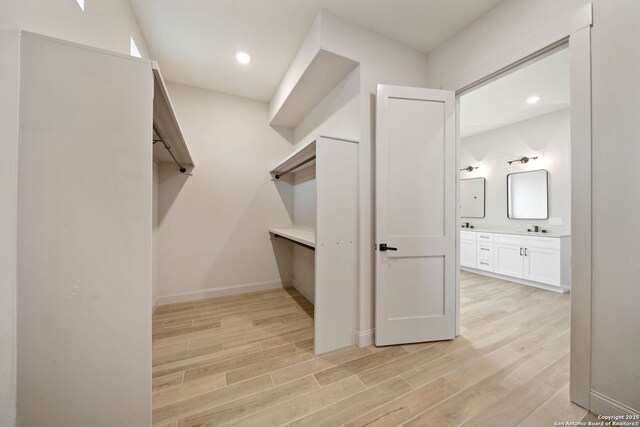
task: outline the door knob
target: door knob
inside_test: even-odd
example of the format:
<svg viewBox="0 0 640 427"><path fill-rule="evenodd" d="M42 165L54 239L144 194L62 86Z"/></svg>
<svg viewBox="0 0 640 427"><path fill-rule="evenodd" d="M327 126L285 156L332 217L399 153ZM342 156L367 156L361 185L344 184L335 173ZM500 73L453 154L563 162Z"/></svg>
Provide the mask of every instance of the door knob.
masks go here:
<svg viewBox="0 0 640 427"><path fill-rule="evenodd" d="M380 246L380 251L385 251L389 250L390 251L396 251L399 250L395 247L391 247L389 246L385 243L381 243Z"/></svg>

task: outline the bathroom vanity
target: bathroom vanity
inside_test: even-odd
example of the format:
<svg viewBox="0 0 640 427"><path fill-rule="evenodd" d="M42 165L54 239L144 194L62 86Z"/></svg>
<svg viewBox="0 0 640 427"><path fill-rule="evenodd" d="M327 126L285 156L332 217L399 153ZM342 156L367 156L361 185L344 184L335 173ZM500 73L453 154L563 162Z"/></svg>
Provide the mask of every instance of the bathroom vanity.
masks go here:
<svg viewBox="0 0 640 427"><path fill-rule="evenodd" d="M563 234L551 234L474 229L460 231L460 263L461 269L557 292L567 292L570 288L570 236Z"/></svg>

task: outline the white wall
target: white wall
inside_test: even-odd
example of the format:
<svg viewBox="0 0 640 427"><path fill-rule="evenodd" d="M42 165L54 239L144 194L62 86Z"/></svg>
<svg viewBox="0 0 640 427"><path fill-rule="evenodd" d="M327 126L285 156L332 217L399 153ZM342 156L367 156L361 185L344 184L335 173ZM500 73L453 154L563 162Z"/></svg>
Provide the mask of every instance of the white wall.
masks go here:
<svg viewBox="0 0 640 427"><path fill-rule="evenodd" d="M571 187L570 168L570 111L565 109L464 138L461 141L459 163L461 168L471 165L480 167L477 171L460 173L460 179L482 177L486 178L485 218L460 218L464 222L468 222L477 228L481 227L523 231L533 225L552 231L563 232L571 230L570 215ZM506 174L546 168L549 173L548 197L549 209L549 218L561 218L563 222L562 226L551 226L548 220L526 220L508 219L507 214L507 189ZM512 171L506 162L523 156L539 156L539 160L523 165L514 163Z"/></svg>
<svg viewBox="0 0 640 427"><path fill-rule="evenodd" d="M640 188L637 184L637 160L640 156L640 146L637 142L640 126L637 101L640 97L640 81L637 77L640 61L636 44L640 37L640 3L635 0L594 0L594 24L592 30L592 102L593 184L593 252L591 382L592 390L640 411L640 364L636 363L640 350L640 335L637 331L640 320L640 311L637 303L640 299L640 265L637 261L640 226L637 219L640 214ZM428 56L428 84L437 88L526 36L533 34L547 23L586 4L589 0L506 0Z"/></svg>
<svg viewBox="0 0 640 427"><path fill-rule="evenodd" d="M18 28L45 35L125 54L130 54L130 37L134 37L135 42L144 58L149 58L149 53L143 36L128 0L85 0L85 10L83 11L75 0L19 0L19 15Z"/></svg>
<svg viewBox="0 0 640 427"><path fill-rule="evenodd" d="M19 44L17 33L4 31L0 27L0 100L0 154L0 191L2 195L0 199L0 426L10 426L14 424L16 409L16 258L17 190L18 114L17 108L18 100ZM6 10L0 7L0 16L7 18Z"/></svg>
<svg viewBox="0 0 640 427"><path fill-rule="evenodd" d="M373 251L374 233L373 162L375 115L375 97L377 83L412 86L426 86L426 56L421 53L395 41L343 20L323 10L316 19L312 32L300 49L298 57L306 57L306 52L316 47L319 36L321 48L361 63L355 70L295 128L295 143L304 143L319 134L359 140L359 258L358 331L366 337L361 343L371 342L372 334L366 333L374 328L374 273L374 255ZM288 79L295 79L295 73L287 73L280 87L291 85Z"/></svg>
<svg viewBox="0 0 640 427"><path fill-rule="evenodd" d="M160 275L159 228L159 179L159 164L154 161L153 164L153 170L152 207L152 288L152 300L154 308L156 306L159 294L160 280L159 273Z"/></svg>
<svg viewBox="0 0 640 427"><path fill-rule="evenodd" d="M257 286L267 287L280 286L281 280L290 281L292 273L290 244L279 239L269 240L268 227L290 227L293 221L291 185L285 183L272 183L269 170L290 152L292 147L289 141L267 125L267 103L169 83L169 88L176 113L196 166L192 176L181 175L173 166L161 165L159 192L159 225L160 303L216 295L230 287L248 285L244 290L255 290Z"/></svg>
<svg viewBox="0 0 640 427"><path fill-rule="evenodd" d="M317 221L317 182L315 176L315 164L294 175L293 196L293 210L294 216L293 221L295 228L307 229L315 232ZM293 269L292 273L293 277L293 286L297 289L309 300L313 303L315 299L315 254L313 250L297 245L293 245Z"/></svg>

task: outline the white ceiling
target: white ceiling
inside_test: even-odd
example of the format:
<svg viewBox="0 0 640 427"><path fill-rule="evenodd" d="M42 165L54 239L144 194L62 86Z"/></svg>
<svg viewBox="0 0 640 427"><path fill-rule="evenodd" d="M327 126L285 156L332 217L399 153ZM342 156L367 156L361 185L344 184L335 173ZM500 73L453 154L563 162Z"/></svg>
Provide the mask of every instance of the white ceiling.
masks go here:
<svg viewBox="0 0 640 427"><path fill-rule="evenodd" d="M462 137L469 136L570 107L569 49L564 49L517 70L461 97L460 102L460 133ZM534 94L542 97L537 104L529 104L525 101Z"/></svg>
<svg viewBox="0 0 640 427"><path fill-rule="evenodd" d="M270 99L303 40L316 15L321 8L347 20L394 39L426 53L468 25L502 0L232 0L130 0L152 55L159 63L165 78L171 81L266 101ZM253 56L250 65L242 66L235 59L235 54L239 49Z"/></svg>

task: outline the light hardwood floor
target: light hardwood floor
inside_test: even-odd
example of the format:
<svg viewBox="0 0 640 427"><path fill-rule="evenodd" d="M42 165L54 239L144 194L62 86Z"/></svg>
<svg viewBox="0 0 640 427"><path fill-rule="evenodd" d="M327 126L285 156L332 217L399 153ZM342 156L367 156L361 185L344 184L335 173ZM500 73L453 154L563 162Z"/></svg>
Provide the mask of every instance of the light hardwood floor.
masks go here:
<svg viewBox="0 0 640 427"><path fill-rule="evenodd" d="M569 296L545 291L469 273L461 272L461 336L452 341L387 347L348 348L317 357L313 353L313 306L294 290L278 290L161 306L155 312L153 318L153 420L155 426L398 426L553 426L553 421L578 421L589 416L586 411L568 401L569 359Z"/></svg>

